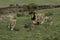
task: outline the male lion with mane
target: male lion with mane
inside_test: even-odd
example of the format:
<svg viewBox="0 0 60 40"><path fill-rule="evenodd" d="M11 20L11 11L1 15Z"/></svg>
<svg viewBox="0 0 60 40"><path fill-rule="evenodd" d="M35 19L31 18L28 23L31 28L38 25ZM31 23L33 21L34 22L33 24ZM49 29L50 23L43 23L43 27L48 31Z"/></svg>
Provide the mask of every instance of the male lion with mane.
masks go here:
<svg viewBox="0 0 60 40"><path fill-rule="evenodd" d="M39 14L35 12L31 12L31 19L33 24L42 24L46 22L50 25L52 25L53 22L51 21L53 20L49 19L51 18L42 13L39 13Z"/></svg>

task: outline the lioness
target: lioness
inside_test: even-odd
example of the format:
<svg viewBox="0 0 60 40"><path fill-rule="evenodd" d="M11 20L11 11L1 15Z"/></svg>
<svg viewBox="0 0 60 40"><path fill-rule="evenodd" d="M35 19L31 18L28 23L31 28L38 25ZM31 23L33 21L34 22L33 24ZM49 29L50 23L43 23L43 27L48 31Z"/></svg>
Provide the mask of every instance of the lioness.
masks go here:
<svg viewBox="0 0 60 40"><path fill-rule="evenodd" d="M31 19L33 24L40 24L38 23L42 24L46 22L48 22L48 24L52 24L53 23L51 19L49 17L42 13L38 13L40 14L34 12L34 13L31 14ZM40 21L42 22L39 22Z"/></svg>
<svg viewBox="0 0 60 40"><path fill-rule="evenodd" d="M9 29L13 30L15 28L16 24L16 13L8 13L4 14L1 14L0 17L1 17L0 20L2 21L6 21ZM4 20L5 19L7 20Z"/></svg>

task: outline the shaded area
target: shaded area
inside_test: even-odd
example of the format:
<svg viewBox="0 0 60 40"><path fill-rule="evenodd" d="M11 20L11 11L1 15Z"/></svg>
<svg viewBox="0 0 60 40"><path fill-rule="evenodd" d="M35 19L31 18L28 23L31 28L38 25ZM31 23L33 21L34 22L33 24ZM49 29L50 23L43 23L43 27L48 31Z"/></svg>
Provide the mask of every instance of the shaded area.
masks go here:
<svg viewBox="0 0 60 40"><path fill-rule="evenodd" d="M0 8L0 15L3 14L13 13L22 12L26 12L38 10L49 9L56 8L60 8L60 5L31 5L33 6L25 5L21 5L15 4L17 5L10 4L8 7Z"/></svg>

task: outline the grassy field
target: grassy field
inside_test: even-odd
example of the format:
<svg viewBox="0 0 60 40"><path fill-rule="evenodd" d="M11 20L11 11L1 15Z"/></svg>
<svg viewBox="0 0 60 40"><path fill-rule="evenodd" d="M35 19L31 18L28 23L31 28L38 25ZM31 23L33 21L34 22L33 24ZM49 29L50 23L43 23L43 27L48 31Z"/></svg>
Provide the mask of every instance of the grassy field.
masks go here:
<svg viewBox="0 0 60 40"><path fill-rule="evenodd" d="M27 29L26 30L23 26L27 21L28 23L29 18L24 16L22 17L18 17L17 20L17 24L16 29L19 29L19 31L10 31L7 27L7 23L0 23L0 40L60 40L60 8L58 8L54 9L42 10L36 11L39 13L40 12L45 13L50 12L54 14L51 16L50 16L52 19L54 23L54 25L50 26L45 25L47 24L37 26L32 28L32 30L28 32L26 31ZM4 7L10 4L16 4L16 3L20 4L24 4L35 3L39 5L50 4L48 5L60 4L60 0L0 0L0 7Z"/></svg>
<svg viewBox="0 0 60 40"><path fill-rule="evenodd" d="M56 4L60 4L60 0L0 0L0 7L4 7L10 4L21 4L19 5L25 4L36 3L34 4L42 5L46 4L47 6L47 4L51 5L54 4L52 5Z"/></svg>

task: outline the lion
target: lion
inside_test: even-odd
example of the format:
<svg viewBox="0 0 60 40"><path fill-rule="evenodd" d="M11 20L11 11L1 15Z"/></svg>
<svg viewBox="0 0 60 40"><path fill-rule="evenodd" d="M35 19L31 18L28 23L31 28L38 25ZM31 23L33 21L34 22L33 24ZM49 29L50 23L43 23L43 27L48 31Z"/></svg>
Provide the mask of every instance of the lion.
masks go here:
<svg viewBox="0 0 60 40"><path fill-rule="evenodd" d="M51 21L53 20L49 19L51 18L42 13L35 13L35 12L31 14L31 19L33 24L42 24L46 22L50 25L52 25L53 22Z"/></svg>
<svg viewBox="0 0 60 40"><path fill-rule="evenodd" d="M16 18L10 18L8 24L8 28L10 28L10 30L14 30L14 29L16 25Z"/></svg>
<svg viewBox="0 0 60 40"><path fill-rule="evenodd" d="M5 14L1 14L0 17L1 17L0 20L1 22L5 22L3 21L7 22L8 27L10 30L14 30L14 29L16 25L16 20L17 22L16 18L17 16L16 15L18 14L14 13L7 13Z"/></svg>

